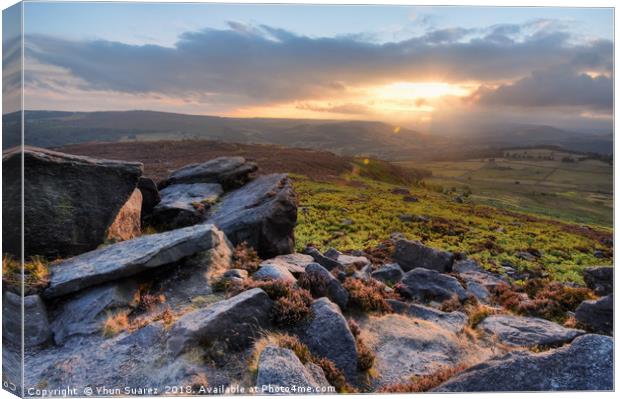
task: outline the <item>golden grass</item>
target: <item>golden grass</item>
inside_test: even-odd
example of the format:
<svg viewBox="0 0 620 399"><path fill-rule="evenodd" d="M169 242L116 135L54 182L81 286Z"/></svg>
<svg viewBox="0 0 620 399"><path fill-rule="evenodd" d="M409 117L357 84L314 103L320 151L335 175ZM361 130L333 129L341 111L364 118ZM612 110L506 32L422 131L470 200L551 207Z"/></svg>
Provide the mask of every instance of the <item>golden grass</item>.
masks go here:
<svg viewBox="0 0 620 399"><path fill-rule="evenodd" d="M49 268L47 260L39 256L33 256L23 264L23 281L24 295L28 295L37 293L43 290L49 283ZM3 282L7 288L18 293L21 292L22 282L22 265L20 261L15 259L9 254L4 254L2 260L2 274Z"/></svg>

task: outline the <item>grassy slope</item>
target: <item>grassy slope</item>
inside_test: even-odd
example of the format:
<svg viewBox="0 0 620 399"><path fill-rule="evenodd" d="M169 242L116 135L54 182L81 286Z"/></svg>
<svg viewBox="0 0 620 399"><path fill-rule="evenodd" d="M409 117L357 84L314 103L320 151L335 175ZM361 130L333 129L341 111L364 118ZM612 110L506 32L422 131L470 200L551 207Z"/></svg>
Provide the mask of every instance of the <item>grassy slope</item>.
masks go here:
<svg viewBox="0 0 620 399"><path fill-rule="evenodd" d="M604 228L583 228L573 225L511 212L487 206L470 203L459 204L453 200L454 194L444 194L422 186L410 187L412 194L419 198L419 202L412 203L403 201L402 196L390 193L395 185L348 174L339 182L318 182L300 175L294 175L295 186L300 202L299 222L296 232L297 245L299 250L310 242L324 249L332 246L341 249L359 249L377 244L395 232L403 233L407 238L420 240L428 245L453 251L464 252L492 269L507 260L520 268L536 268L540 265L558 280L582 282L580 270L587 266L612 262L610 249L600 242L603 237L611 237L611 230ZM516 252L534 248L544 253L539 260L531 262L516 258ZM402 222L398 216L403 214L420 215L430 218L429 222ZM603 250L608 256L607 260L596 258L593 254L596 249ZM372 163L366 167L372 168Z"/></svg>

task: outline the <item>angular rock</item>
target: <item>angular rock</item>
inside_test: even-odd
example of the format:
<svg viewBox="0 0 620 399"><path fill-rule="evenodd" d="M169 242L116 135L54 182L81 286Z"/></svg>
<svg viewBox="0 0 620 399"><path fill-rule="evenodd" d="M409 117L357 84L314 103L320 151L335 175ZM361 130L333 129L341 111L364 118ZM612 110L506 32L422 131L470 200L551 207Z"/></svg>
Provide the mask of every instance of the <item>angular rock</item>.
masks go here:
<svg viewBox="0 0 620 399"><path fill-rule="evenodd" d="M575 312L575 318L580 322L590 327L594 332L611 335L613 332L613 294L601 298L597 300L587 300L581 303L577 308Z"/></svg>
<svg viewBox="0 0 620 399"><path fill-rule="evenodd" d="M287 349L269 345L260 354L257 374L256 385L261 389L263 394L272 393L295 393L294 389L302 387L325 388L329 386L321 369L310 369L302 364L293 351ZM305 392L308 393L322 393L320 392ZM279 389L274 392L273 389Z"/></svg>
<svg viewBox="0 0 620 399"><path fill-rule="evenodd" d="M248 273L246 270L240 269L232 269L227 271L223 274L224 279L225 278L235 278L243 280L244 279L248 277Z"/></svg>
<svg viewBox="0 0 620 399"><path fill-rule="evenodd" d="M23 314L22 311L22 297L7 290L3 296L3 313L2 317L3 329L3 337L16 345L21 346L22 342L22 327L23 329L23 339L25 347L30 347L45 344L51 338L51 334L45 305L38 295L31 295L23 297Z"/></svg>
<svg viewBox="0 0 620 399"><path fill-rule="evenodd" d="M135 331L121 337L116 342L121 345L129 345L144 348L149 348L159 343L165 337L165 328L162 322L158 321L159 322L153 322Z"/></svg>
<svg viewBox="0 0 620 399"><path fill-rule="evenodd" d="M359 269L369 264L370 263L366 257L361 255L349 255L343 254L335 249L331 248L323 254L326 257L333 259L346 268L352 267L356 269Z"/></svg>
<svg viewBox="0 0 620 399"><path fill-rule="evenodd" d="M404 274L402 268L397 264L388 264L375 271L370 274L374 278L386 284L392 285L396 283L401 280Z"/></svg>
<svg viewBox="0 0 620 399"><path fill-rule="evenodd" d="M200 252L218 246L221 239L220 232L212 225L204 224L157 234L147 235L136 239L118 243L68 259L50 267L50 286L42 293L45 297L50 298L68 294L95 285L134 275L149 269L167 265Z"/></svg>
<svg viewBox="0 0 620 399"><path fill-rule="evenodd" d="M336 268L344 271L344 265L332 258L321 254L319 250L313 247L306 247L303 252L303 253L312 257L314 261L330 271Z"/></svg>
<svg viewBox="0 0 620 399"><path fill-rule="evenodd" d="M395 313L402 314L415 318L425 320L440 326L445 329L454 333L460 333L467 324L468 320L467 315L462 312L457 311L449 312L445 312L429 307L417 304L409 304L401 301L389 299L388 302Z"/></svg>
<svg viewBox="0 0 620 399"><path fill-rule="evenodd" d="M584 280L587 286L600 296L604 296L613 293L613 267L609 266L596 266L586 268L583 273Z"/></svg>
<svg viewBox="0 0 620 399"><path fill-rule="evenodd" d="M335 363L336 367L342 370L348 381L353 381L355 377L357 369L357 353L355 340L350 330L346 321L337 305L333 303L326 298L320 298L313 303L312 308L314 316L312 320L306 327L302 338L314 355L327 358Z"/></svg>
<svg viewBox="0 0 620 399"><path fill-rule="evenodd" d="M250 174L254 172L258 169L256 163L246 161L244 157L235 156L231 157L221 157L210 160L204 163L188 165L172 172L168 178L160 183L160 189L173 184L190 183L217 183L221 185L226 189L230 189L239 187L245 184L250 178Z"/></svg>
<svg viewBox="0 0 620 399"><path fill-rule="evenodd" d="M393 257L394 261L400 265L402 269L406 272L416 268L422 268L434 270L441 272L451 272L454 259L454 255L450 252L442 251L428 247L417 241L412 241L401 239L396 242Z"/></svg>
<svg viewBox="0 0 620 399"><path fill-rule="evenodd" d="M142 163L103 160L66 154L39 148L25 146L23 152L24 174L24 221L25 255L42 255L51 257L76 255L94 249L105 241L108 229L123 206L132 194L142 172ZM18 147L3 153L4 180L3 185L3 213L4 251L15 254L21 253L21 204L21 177L22 153Z"/></svg>
<svg viewBox="0 0 620 399"><path fill-rule="evenodd" d="M216 341L224 342L232 349L247 347L256 336L260 333L261 329L269 327L273 302L261 288L255 288L239 294L229 299L221 301L207 308L198 310L185 314L175 323L170 332L167 346L172 355L178 355L193 345L209 345Z"/></svg>
<svg viewBox="0 0 620 399"><path fill-rule="evenodd" d="M261 267L265 265L275 265L286 268L288 271L294 275L298 275L304 272L307 265L314 262L314 260L311 256L299 253L291 253L293 254L281 255L274 258L263 261L260 265Z"/></svg>
<svg viewBox="0 0 620 399"><path fill-rule="evenodd" d="M599 335L584 335L575 339L570 345L537 354L525 351L512 352L500 358L495 358L475 366L452 378L433 390L437 392L481 392L504 391L586 391L613 390L613 338Z"/></svg>
<svg viewBox="0 0 620 399"><path fill-rule="evenodd" d="M314 297L327 297L342 309L346 309L349 297L347 291L342 286L339 280L322 266L316 263L310 263L305 270L305 275L302 280L311 286L305 287L310 290Z"/></svg>
<svg viewBox="0 0 620 399"><path fill-rule="evenodd" d="M292 283L296 282L296 278L291 274L287 268L278 265L274 265L266 264L268 265L261 266L258 271L253 274L252 277L255 280L271 280Z"/></svg>
<svg viewBox="0 0 620 399"><path fill-rule="evenodd" d="M160 191L161 201L154 207L152 215L152 222L157 225L169 229L184 227L192 225L201 222L213 204L215 204L223 192L222 186L215 183L195 183L191 184L176 184L168 186Z"/></svg>
<svg viewBox="0 0 620 399"><path fill-rule="evenodd" d="M456 278L448 275L442 274L436 271L423 268L416 268L406 273L403 277L398 287L401 293L407 297L417 299L421 301L436 301L440 302L450 299L455 296L462 301L467 298L467 294L465 290Z"/></svg>
<svg viewBox="0 0 620 399"><path fill-rule="evenodd" d="M261 258L269 258L279 255L292 253L294 249L294 229L297 219L297 212L296 197L290 180L285 174L272 174L261 176L244 186L224 196L214 210L212 216L208 219L208 223L213 223L223 230L230 241L235 245L245 242L256 250Z"/></svg>
<svg viewBox="0 0 620 399"><path fill-rule="evenodd" d="M141 191L137 189L134 189L133 193L124 205L120 210L111 226L109 227L107 235L107 240L112 241L123 241L132 239L141 236L141 218L142 196Z"/></svg>
<svg viewBox="0 0 620 399"><path fill-rule="evenodd" d="M468 293L469 294L475 296L480 302L487 303L490 299L490 292L500 285L507 282L500 276L492 273L485 270L474 261L470 260L456 261L453 266L453 270L459 273L460 278L465 282L465 287Z"/></svg>
<svg viewBox="0 0 620 399"><path fill-rule="evenodd" d="M492 315L487 317L478 325L478 329L495 336L502 342L510 345L527 347L546 346L557 346L571 341L576 337L585 333L581 330L566 328L556 323L538 318L507 315Z"/></svg>
<svg viewBox="0 0 620 399"><path fill-rule="evenodd" d="M142 195L142 199L141 216L143 220L151 214L155 206L159 203L161 199L157 187L156 183L151 179L143 176L142 175L138 181L137 187L140 191Z"/></svg>
<svg viewBox="0 0 620 399"><path fill-rule="evenodd" d="M120 283L111 283L81 292L65 301L61 304L56 312L51 324L51 328L54 335L54 340L57 345L63 345L68 338L78 335L87 335L100 332L103 322L109 313L116 309L134 305L134 295L139 287L133 280L126 280Z"/></svg>

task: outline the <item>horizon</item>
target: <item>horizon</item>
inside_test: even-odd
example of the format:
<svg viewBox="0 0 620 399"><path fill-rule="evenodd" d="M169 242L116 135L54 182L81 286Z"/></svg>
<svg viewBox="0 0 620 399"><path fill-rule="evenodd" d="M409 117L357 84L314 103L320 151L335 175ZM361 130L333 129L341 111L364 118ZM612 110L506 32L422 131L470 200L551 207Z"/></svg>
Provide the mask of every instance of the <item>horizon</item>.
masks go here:
<svg viewBox="0 0 620 399"><path fill-rule="evenodd" d="M613 10L596 8L379 6L210 4L24 3L25 78L24 97L25 109L75 112L147 110L157 112L236 118L302 119L382 122L419 131L470 130L482 123L547 125L569 130L613 130ZM9 106L5 113L18 110ZM8 67L13 60L2 60ZM312 22L321 18L320 26Z"/></svg>

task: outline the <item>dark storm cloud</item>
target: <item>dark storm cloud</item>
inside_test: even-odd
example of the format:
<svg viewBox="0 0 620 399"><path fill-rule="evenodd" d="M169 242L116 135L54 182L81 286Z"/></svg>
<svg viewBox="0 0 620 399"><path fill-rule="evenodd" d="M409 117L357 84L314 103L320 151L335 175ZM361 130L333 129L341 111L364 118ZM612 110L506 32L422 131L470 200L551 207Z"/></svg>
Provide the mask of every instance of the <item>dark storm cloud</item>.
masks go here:
<svg viewBox="0 0 620 399"><path fill-rule="evenodd" d="M456 82L465 80L480 81L516 80L528 75L534 70L546 69L556 65L586 66L591 69L612 71L612 42L602 41L574 44L569 34L561 30L545 29L524 35L520 25L504 25L488 28L485 33L465 39L472 31L459 28L430 31L422 36L403 41L379 44L361 40L354 36L323 38L311 38L273 27L230 23L229 29L219 30L211 29L183 34L173 48L150 45L139 46L107 41L72 41L44 36L28 36L27 41L27 58L68 69L71 74L83 80L85 87L131 93L157 92L175 96L194 95L222 95L249 103L268 101L285 101L336 95L348 86L378 84L402 80L416 81L433 80ZM26 79L34 81L44 78L31 73ZM523 36L515 41L516 34Z"/></svg>

